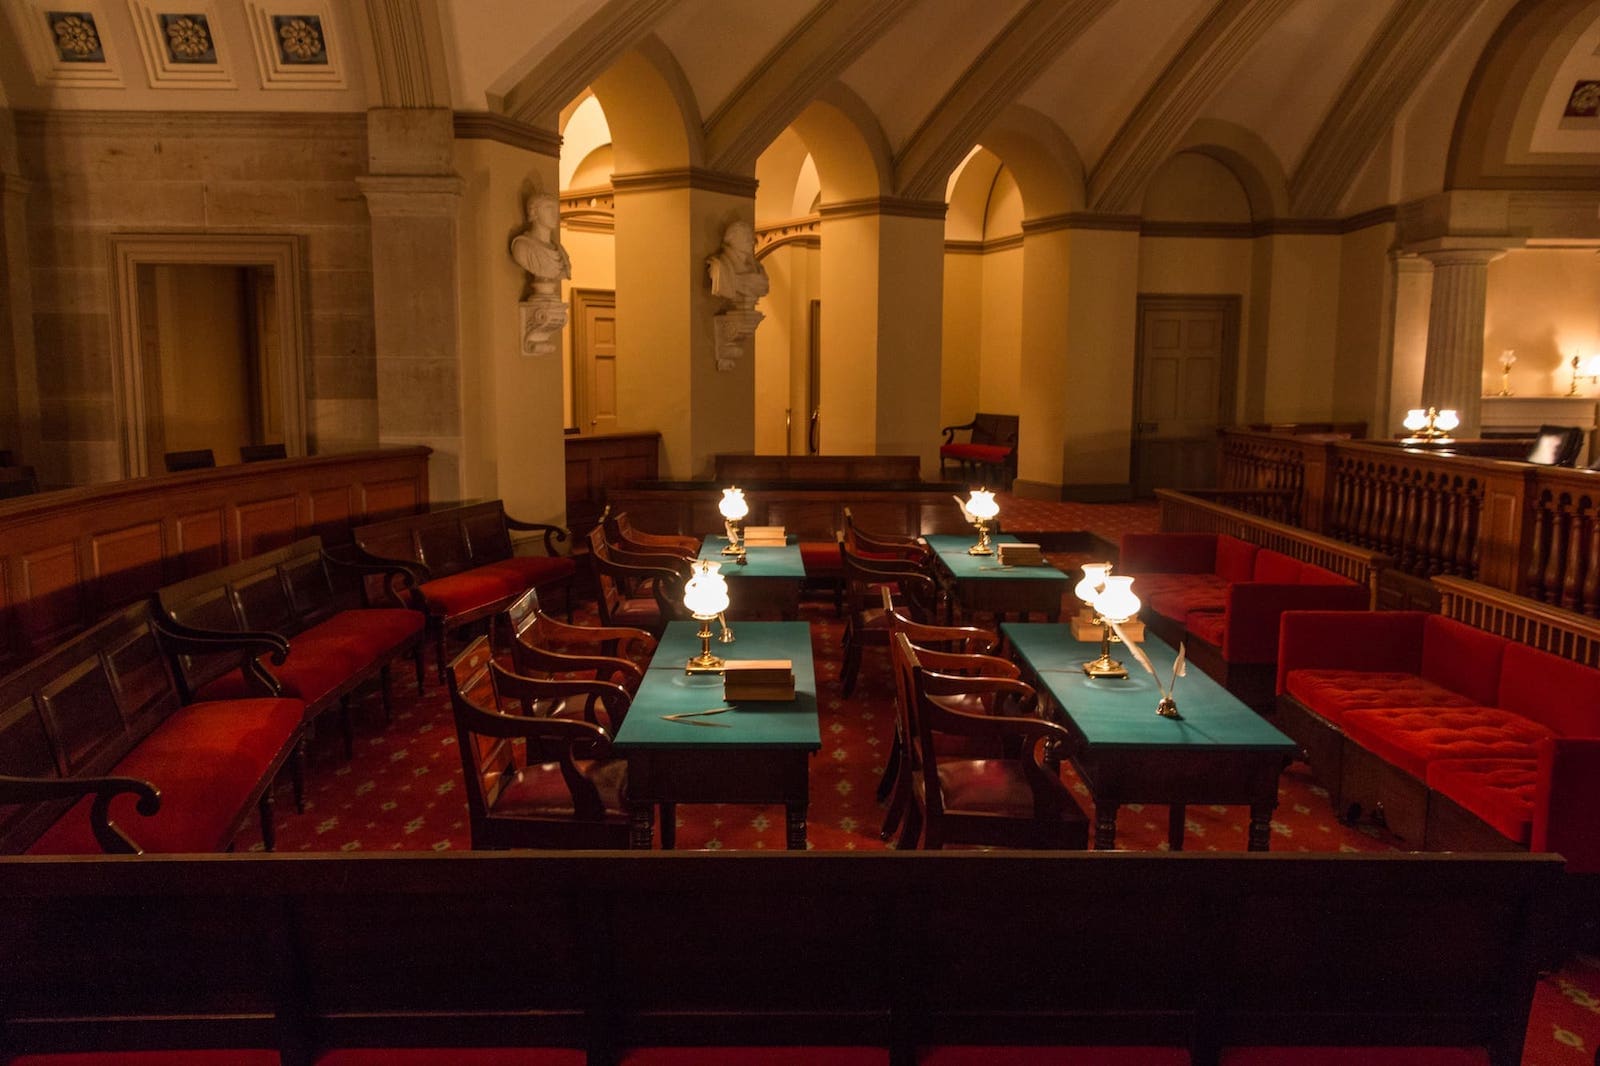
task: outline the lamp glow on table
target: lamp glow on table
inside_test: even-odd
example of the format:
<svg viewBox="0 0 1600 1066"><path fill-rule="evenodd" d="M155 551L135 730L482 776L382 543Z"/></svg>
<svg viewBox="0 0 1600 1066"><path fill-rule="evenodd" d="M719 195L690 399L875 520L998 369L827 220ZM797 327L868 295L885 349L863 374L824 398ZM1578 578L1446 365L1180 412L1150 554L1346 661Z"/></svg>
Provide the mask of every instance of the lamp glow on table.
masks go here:
<svg viewBox="0 0 1600 1066"><path fill-rule="evenodd" d="M1114 634L1112 626L1131 620L1137 616L1142 604L1132 590L1133 577L1107 574L1098 593L1091 602L1102 628L1100 654L1098 658L1082 664L1083 673L1093 678L1128 678L1128 673L1123 664L1110 656L1110 645L1113 640L1121 640Z"/></svg>
<svg viewBox="0 0 1600 1066"><path fill-rule="evenodd" d="M968 549L968 555L990 555L994 553L990 543L988 522L998 516L999 508L992 491L980 488L971 490L969 497L962 508L976 526L979 534L978 542Z"/></svg>
<svg viewBox="0 0 1600 1066"><path fill-rule="evenodd" d="M1401 443L1441 442L1450 440L1449 434L1461 424L1458 412L1452 409L1441 410L1432 407L1409 410L1402 424L1413 435L1404 439Z"/></svg>
<svg viewBox="0 0 1600 1066"><path fill-rule="evenodd" d="M726 579L719 573L720 563L699 561L693 564L693 574L684 586L684 604L691 614L701 624L697 636L702 643L699 655L689 658L686 664L686 673L721 671L726 664L722 658L712 655L710 645L712 634L710 622L727 611L730 601Z"/></svg>
<svg viewBox="0 0 1600 1066"><path fill-rule="evenodd" d="M745 555L745 549L740 540L740 522L748 515L749 507L742 490L736 487L722 489L722 497L718 504L719 513L724 517L726 534L729 542L722 550L722 554L740 556Z"/></svg>

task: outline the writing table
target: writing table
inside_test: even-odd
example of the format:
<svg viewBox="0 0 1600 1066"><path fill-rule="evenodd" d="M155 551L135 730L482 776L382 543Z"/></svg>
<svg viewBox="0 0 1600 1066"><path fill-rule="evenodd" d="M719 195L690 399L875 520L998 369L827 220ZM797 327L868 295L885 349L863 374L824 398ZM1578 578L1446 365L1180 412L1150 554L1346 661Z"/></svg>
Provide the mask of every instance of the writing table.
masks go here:
<svg viewBox="0 0 1600 1066"><path fill-rule="evenodd" d="M978 540L975 531L972 535L928 534L922 538L933 552L952 605L958 601L964 611L993 612L998 623L1009 613L1016 613L1024 619L1032 612L1042 613L1048 621L1055 622L1060 616L1062 594L1070 588L1071 578L1050 565L1034 567L1001 566L997 555L973 556L966 551ZM1015 535L1001 534L991 538L992 545L1020 542ZM953 612L947 607L947 622Z"/></svg>
<svg viewBox="0 0 1600 1066"><path fill-rule="evenodd" d="M721 554L728 542L726 536L704 537L699 559L722 563L720 573L727 579L731 601L728 616L737 619L762 614L776 615L791 621L797 619L801 586L806 574L797 538L789 534L784 547L758 547L746 549L746 565L738 565L735 556Z"/></svg>
<svg viewBox="0 0 1600 1066"><path fill-rule="evenodd" d="M786 810L786 845L795 851L806 849L809 756L821 747L815 676L809 623L801 622L743 622L734 627L735 643L713 643L714 653L726 659L790 659L793 664L797 690L793 701L743 701L731 704L722 700L723 676L719 673L685 674L685 661L700 651L697 622L670 621L612 746L628 763L628 800L633 848L651 847L654 804L701 803L782 803ZM730 707L727 713L669 721L661 715ZM673 846L673 826L663 824L663 847Z"/></svg>
<svg viewBox="0 0 1600 1066"><path fill-rule="evenodd" d="M1128 679L1089 679L1080 664L1098 656L1098 642L1076 642L1069 625L1006 623L1000 629L1021 664L1055 704L1060 722L1074 737L1071 762L1090 791L1095 805L1095 849L1114 848L1117 810L1124 803L1169 803L1169 847L1182 850L1186 804L1240 804L1250 806L1248 850L1268 851L1271 815L1277 804L1279 774L1300 748L1202 671L1192 669L1176 683L1174 695L1182 720L1171 720L1155 714L1160 689L1124 646L1117 655L1130 670ZM1164 680L1170 676L1176 651L1155 637L1148 635L1141 645Z"/></svg>

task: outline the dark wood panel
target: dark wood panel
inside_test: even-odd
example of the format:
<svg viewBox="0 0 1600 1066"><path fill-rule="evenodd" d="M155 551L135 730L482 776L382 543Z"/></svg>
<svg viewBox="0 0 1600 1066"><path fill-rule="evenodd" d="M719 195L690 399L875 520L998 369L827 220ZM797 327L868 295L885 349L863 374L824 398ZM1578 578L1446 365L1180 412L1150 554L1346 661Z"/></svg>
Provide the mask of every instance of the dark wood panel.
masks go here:
<svg viewBox="0 0 1600 1066"><path fill-rule="evenodd" d="M244 558L285 546L296 541L298 524L297 497L291 493L275 497L241 504L235 509L235 540L233 554L235 558Z"/></svg>
<svg viewBox="0 0 1600 1066"><path fill-rule="evenodd" d="M34 550L19 557L20 598L23 602L21 629L30 645L36 648L45 645L52 639L77 628L85 614L84 577L79 564L76 542L71 541Z"/></svg>
<svg viewBox="0 0 1600 1066"><path fill-rule="evenodd" d="M174 580L219 567L226 561L225 529L227 520L222 509L208 508L201 511L180 515L175 522L176 534L176 568L169 577Z"/></svg>
<svg viewBox="0 0 1600 1066"><path fill-rule="evenodd" d="M361 521L371 522L414 512L423 509L428 502L426 472L419 480L413 477L406 477L366 482L361 485L361 515L352 517L352 526L358 516Z"/></svg>
<svg viewBox="0 0 1600 1066"><path fill-rule="evenodd" d="M156 520L123 529L92 535L89 539L90 574L95 579L96 607L102 613L135 601L148 594L149 587L163 582L166 551L163 524Z"/></svg>
<svg viewBox="0 0 1600 1066"><path fill-rule="evenodd" d="M621 433L566 437L564 442L565 452L567 522L578 543L598 521L609 490L626 487L642 480L652 480L659 476L660 435L655 431L634 433ZM647 523L641 523L641 528L654 528Z"/></svg>

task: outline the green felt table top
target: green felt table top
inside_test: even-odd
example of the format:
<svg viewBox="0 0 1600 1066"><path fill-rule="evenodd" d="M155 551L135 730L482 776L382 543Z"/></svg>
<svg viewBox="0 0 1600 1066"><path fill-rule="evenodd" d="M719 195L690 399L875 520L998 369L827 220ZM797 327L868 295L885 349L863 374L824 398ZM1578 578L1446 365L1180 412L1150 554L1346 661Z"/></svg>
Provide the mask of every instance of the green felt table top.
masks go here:
<svg viewBox="0 0 1600 1066"><path fill-rule="evenodd" d="M1123 662L1131 675L1126 679L1095 679L1083 674L1080 664L1098 657L1099 642L1078 642L1067 624L1006 623L1000 628L1018 657L1030 668L1091 746L1124 747L1199 747L1298 751L1298 746L1203 672L1192 665L1176 683L1173 695L1183 719L1170 721L1155 714L1161 690L1124 645L1112 644L1112 657ZM1171 647L1148 633L1141 646L1164 681L1170 678L1176 652Z"/></svg>
<svg viewBox="0 0 1600 1066"><path fill-rule="evenodd" d="M997 555L977 556L968 554L968 549L978 540L975 533L971 535L935 534L924 535L922 539L937 555L942 565L958 580L1020 580L1069 582L1068 576L1049 565L1034 567L1000 566ZM991 544L1020 543L1019 538L1011 534L991 535Z"/></svg>
<svg viewBox="0 0 1600 1066"><path fill-rule="evenodd" d="M725 536L712 535L704 538L699 556L701 560L722 562L720 573L730 581L751 578L779 578L800 579L807 576L797 540L793 535L788 536L786 547L755 547L746 549L747 564L738 566L733 556L720 554L728 542Z"/></svg>
<svg viewBox="0 0 1600 1066"><path fill-rule="evenodd" d="M696 747L736 748L741 747L820 749L821 743L810 627L806 622L739 622L733 627L736 639L731 645L712 640L712 653L726 659L791 659L796 681L796 699L789 702L753 701L730 704L722 700L723 678L719 673L685 675L684 662L700 650L696 622L674 621L668 625L613 745L619 752ZM696 725L688 721L666 721L660 715L730 706L730 711L701 719L714 725Z"/></svg>

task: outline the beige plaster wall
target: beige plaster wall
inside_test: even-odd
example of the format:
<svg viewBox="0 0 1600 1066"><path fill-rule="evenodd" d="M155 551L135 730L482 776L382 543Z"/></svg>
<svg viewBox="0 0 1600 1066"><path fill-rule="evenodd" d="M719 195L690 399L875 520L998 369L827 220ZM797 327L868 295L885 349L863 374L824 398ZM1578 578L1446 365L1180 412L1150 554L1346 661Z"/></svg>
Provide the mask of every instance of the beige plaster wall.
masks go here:
<svg viewBox="0 0 1600 1066"><path fill-rule="evenodd" d="M1196 152L1180 152L1171 157L1157 172L1147 189L1141 216L1147 220L1217 222L1252 222L1250 206L1245 191L1233 173L1224 165L1209 157Z"/></svg>
<svg viewBox="0 0 1600 1066"><path fill-rule="evenodd" d="M1265 327L1265 372L1262 378L1261 411L1265 421L1325 420L1333 416L1334 377L1340 282L1340 245L1338 236L1275 235L1256 239L1257 255L1266 259L1268 298ZM1263 296L1257 286L1254 301L1258 306Z"/></svg>
<svg viewBox="0 0 1600 1066"><path fill-rule="evenodd" d="M366 169L366 120L362 114L290 115L141 112L29 112L16 116L22 174L31 184L27 206L37 367L40 453L32 458L44 483L72 485L124 477L113 391L110 282L106 237L112 232L216 232L293 233L303 238L307 316L309 450L321 453L373 446L378 436L372 309L370 232L366 205L354 182Z"/></svg>
<svg viewBox="0 0 1600 1066"><path fill-rule="evenodd" d="M1348 233L1341 237L1337 325L1332 416L1338 420L1367 420L1370 433L1378 433L1384 424L1389 401L1392 352L1391 307L1394 296L1388 250L1394 239L1394 225L1388 222Z"/></svg>
<svg viewBox="0 0 1600 1066"><path fill-rule="evenodd" d="M755 344L755 451L759 454L800 454L805 451L806 393L809 346L809 304L818 294L820 250L792 243L778 248L761 260L769 276L769 293L757 306L767 316L757 330Z"/></svg>
<svg viewBox="0 0 1600 1066"><path fill-rule="evenodd" d="M843 218L823 218L821 280L822 300L821 451L833 454L873 454L877 452L876 428L879 216L867 215Z"/></svg>
<svg viewBox="0 0 1600 1066"><path fill-rule="evenodd" d="M1513 250L1489 265L1485 315L1484 394L1497 393L1500 383L1499 357L1504 349L1514 349L1517 359L1511 371L1510 386L1517 395L1565 395L1572 382L1570 360L1574 354L1586 359L1600 352L1600 254L1589 248L1536 248ZM1579 387L1588 394L1594 392L1593 383L1583 381Z"/></svg>
<svg viewBox="0 0 1600 1066"><path fill-rule="evenodd" d="M944 220L888 216L881 219L879 250L881 275L877 329L878 343L876 434L879 454L919 454L925 474L937 470L940 418L940 377Z"/></svg>
<svg viewBox="0 0 1600 1066"><path fill-rule="evenodd" d="M1068 326L1070 341L1067 357L1063 483L1067 485L1126 485L1130 476L1131 436L1140 242L1136 233L1112 230L1081 230L1072 232L1070 240L1071 277L1068 292Z"/></svg>
<svg viewBox="0 0 1600 1066"><path fill-rule="evenodd" d="M1432 272L1425 260L1412 256L1391 264L1394 288L1391 366L1388 408L1381 427L1369 427L1372 436L1389 436L1399 431L1406 411L1420 405L1432 287Z"/></svg>
<svg viewBox="0 0 1600 1066"><path fill-rule="evenodd" d="M511 515L526 521L565 523L562 363L561 355L528 357L521 355L517 305L524 287L524 273L508 254L509 239L522 228L524 191L529 181L546 188L554 187L556 159L487 140L459 140L454 143L453 163L464 184L458 227L460 392L465 416L462 427L461 490L463 498L502 498Z"/></svg>
<svg viewBox="0 0 1600 1066"><path fill-rule="evenodd" d="M1023 303L1023 249L1020 244L983 254L982 260L979 374L975 410L1000 413L1013 413L1019 410L1021 387L1021 358ZM973 412L969 411L957 421L968 421Z"/></svg>
<svg viewBox="0 0 1600 1066"><path fill-rule="evenodd" d="M984 264L982 255L966 253L946 253L944 258L943 319L942 336L940 425L953 425L967 422L977 408L979 389Z"/></svg>

